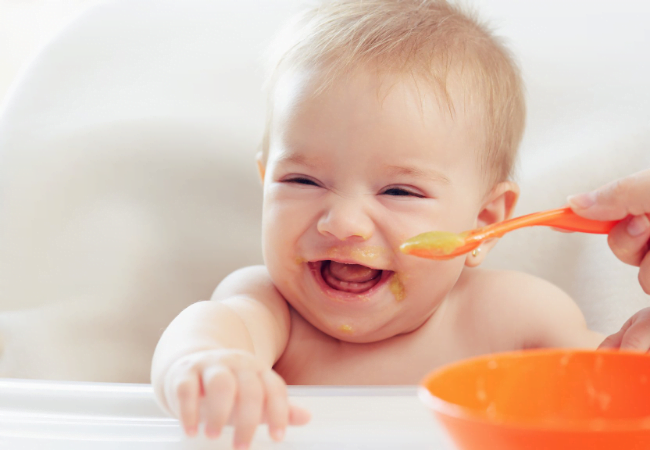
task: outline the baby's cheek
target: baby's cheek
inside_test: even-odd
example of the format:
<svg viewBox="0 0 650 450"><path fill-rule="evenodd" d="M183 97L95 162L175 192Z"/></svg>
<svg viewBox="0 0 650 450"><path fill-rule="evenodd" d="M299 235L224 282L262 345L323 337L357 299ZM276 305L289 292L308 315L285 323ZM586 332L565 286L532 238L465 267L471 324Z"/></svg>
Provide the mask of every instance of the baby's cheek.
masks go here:
<svg viewBox="0 0 650 450"><path fill-rule="evenodd" d="M408 257L418 260L416 264L411 264L399 272L399 281L390 286L395 295L401 295L403 304L413 303L413 308L417 303L424 308L433 306L443 300L452 290L456 284L464 266L462 258L445 261L432 261L410 256Z"/></svg>
<svg viewBox="0 0 650 450"><path fill-rule="evenodd" d="M283 277L292 266L298 266L297 255L292 253L292 249L289 245L289 240L283 234L278 232L276 225L265 224L262 230L262 244L264 263L268 270L275 284L277 284L276 278Z"/></svg>
<svg viewBox="0 0 650 450"><path fill-rule="evenodd" d="M296 224L297 215L287 208L286 208L273 203L265 206L262 221L262 244L266 250L272 248L276 251L286 247L292 243L295 239L295 234L293 230Z"/></svg>

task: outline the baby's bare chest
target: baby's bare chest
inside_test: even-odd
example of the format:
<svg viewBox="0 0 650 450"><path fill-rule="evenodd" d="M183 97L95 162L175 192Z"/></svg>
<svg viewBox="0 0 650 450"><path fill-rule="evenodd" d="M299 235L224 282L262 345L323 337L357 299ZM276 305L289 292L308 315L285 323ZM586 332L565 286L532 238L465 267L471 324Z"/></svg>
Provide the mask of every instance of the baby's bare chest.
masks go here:
<svg viewBox="0 0 650 450"><path fill-rule="evenodd" d="M457 339L442 330L435 332L416 332L369 344L355 344L338 341L306 325L294 331L283 355L278 361L274 368L285 380L290 385L409 385L416 384L431 370L454 361L482 353L481 349L467 344L461 339Z"/></svg>

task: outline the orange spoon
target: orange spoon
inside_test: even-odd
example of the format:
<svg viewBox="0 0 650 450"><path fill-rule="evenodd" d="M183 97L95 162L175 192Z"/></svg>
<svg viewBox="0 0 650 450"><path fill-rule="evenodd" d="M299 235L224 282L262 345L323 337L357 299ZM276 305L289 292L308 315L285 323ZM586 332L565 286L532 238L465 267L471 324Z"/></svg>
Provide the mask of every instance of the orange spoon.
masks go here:
<svg viewBox="0 0 650 450"><path fill-rule="evenodd" d="M537 226L548 226L569 231L599 234L607 234L618 221L599 221L587 219L576 215L569 207L535 213L515 218L481 228L467 231L459 234L441 231L436 231L424 233L409 239L400 246L400 250L404 253L424 258L440 260L450 259L469 252L478 247L484 240L501 237L506 233L522 227Z"/></svg>

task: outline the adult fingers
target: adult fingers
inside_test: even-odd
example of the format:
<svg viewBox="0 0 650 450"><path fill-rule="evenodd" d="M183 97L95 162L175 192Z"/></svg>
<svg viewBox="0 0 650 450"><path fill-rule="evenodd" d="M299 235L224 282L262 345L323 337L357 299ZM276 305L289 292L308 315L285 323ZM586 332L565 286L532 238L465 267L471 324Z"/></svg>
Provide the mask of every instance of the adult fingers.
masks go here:
<svg viewBox="0 0 650 450"><path fill-rule="evenodd" d="M624 335L636 320L636 315L634 315L626 321L618 332L606 337L604 341L599 345L598 349L616 349L620 348L621 342Z"/></svg>
<svg viewBox="0 0 650 450"><path fill-rule="evenodd" d="M621 341L620 349L631 350L646 352L650 349L650 321L646 320L636 320L624 334Z"/></svg>
<svg viewBox="0 0 650 450"><path fill-rule="evenodd" d="M639 266L644 258L648 251L648 242L650 239L650 219L647 215L643 214L638 216L631 216L616 225L610 232L608 238L608 244L615 255L622 261L630 265Z"/></svg>
<svg viewBox="0 0 650 450"><path fill-rule="evenodd" d="M650 169L648 169L609 183L591 192L570 196L568 202L574 212L584 217L599 220L620 220L629 215L640 215L650 213Z"/></svg>
<svg viewBox="0 0 650 450"><path fill-rule="evenodd" d="M208 438L217 438L221 433L223 427L228 421L232 413L237 391L237 381L233 373L226 367L207 367L203 373L203 379L205 410L205 433Z"/></svg>
<svg viewBox="0 0 650 450"><path fill-rule="evenodd" d="M236 398L236 406L234 414L235 418L234 424L235 428L234 445L237 450L248 448L253 437L255 430L262 418L263 406L265 399L265 395L260 377L256 371L243 369L236 373L238 388L238 392Z"/></svg>
<svg viewBox="0 0 650 450"><path fill-rule="evenodd" d="M616 349L620 348L621 343L624 333L623 329L615 333L606 337L602 343L598 346L598 350L611 349Z"/></svg>
<svg viewBox="0 0 650 450"><path fill-rule="evenodd" d="M645 293L650 294L650 251L645 256L640 265L639 276L638 275L639 281Z"/></svg>
<svg viewBox="0 0 650 450"><path fill-rule="evenodd" d="M261 377L266 393L266 420L268 424L269 433L274 440L279 441L283 439L288 422L289 410L286 385L280 376L272 370L262 372Z"/></svg>

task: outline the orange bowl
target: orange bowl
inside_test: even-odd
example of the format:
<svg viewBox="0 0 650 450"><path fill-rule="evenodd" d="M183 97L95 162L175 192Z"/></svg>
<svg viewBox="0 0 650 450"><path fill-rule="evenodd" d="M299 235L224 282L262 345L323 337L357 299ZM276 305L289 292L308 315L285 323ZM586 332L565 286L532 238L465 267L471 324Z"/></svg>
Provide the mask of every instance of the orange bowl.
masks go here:
<svg viewBox="0 0 650 450"><path fill-rule="evenodd" d="M650 356L646 354L618 351L536 350L488 355L454 363L432 372L421 382L420 397L444 426L460 450L511 450L572 449L607 450L650 449Z"/></svg>

